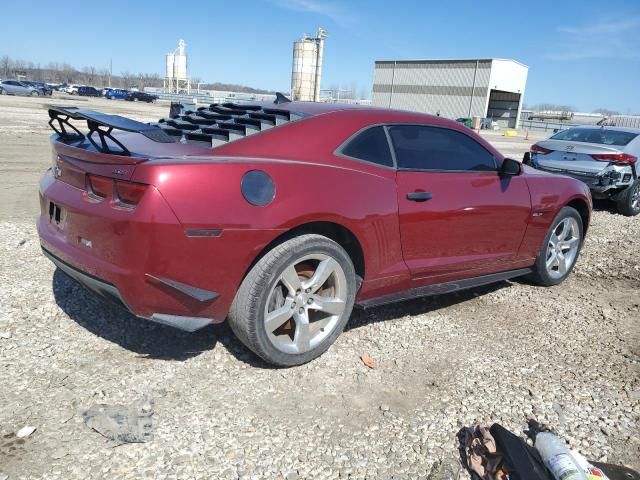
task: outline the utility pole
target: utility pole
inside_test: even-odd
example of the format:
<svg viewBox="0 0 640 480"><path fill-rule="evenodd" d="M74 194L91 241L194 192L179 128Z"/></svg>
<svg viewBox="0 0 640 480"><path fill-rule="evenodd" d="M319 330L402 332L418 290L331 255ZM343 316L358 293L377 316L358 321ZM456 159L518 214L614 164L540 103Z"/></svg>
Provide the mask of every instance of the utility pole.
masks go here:
<svg viewBox="0 0 640 480"><path fill-rule="evenodd" d="M110 62L109 77L108 87L111 88L111 84L112 70L112 58L110 58Z"/></svg>

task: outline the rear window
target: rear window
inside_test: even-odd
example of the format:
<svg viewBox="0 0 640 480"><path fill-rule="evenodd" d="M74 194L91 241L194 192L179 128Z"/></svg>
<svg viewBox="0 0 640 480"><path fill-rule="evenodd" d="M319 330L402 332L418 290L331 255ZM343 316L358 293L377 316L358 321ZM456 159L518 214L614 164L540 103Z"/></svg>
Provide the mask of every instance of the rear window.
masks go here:
<svg viewBox="0 0 640 480"><path fill-rule="evenodd" d="M382 126L377 126L368 129L360 133L349 142L342 150L342 154L350 157L385 166L393 167L393 161L385 131Z"/></svg>
<svg viewBox="0 0 640 480"><path fill-rule="evenodd" d="M579 129L570 129L562 131L551 137L552 139L559 140L609 145L616 146L624 146L637 137L637 133L605 129L606 128L581 128Z"/></svg>

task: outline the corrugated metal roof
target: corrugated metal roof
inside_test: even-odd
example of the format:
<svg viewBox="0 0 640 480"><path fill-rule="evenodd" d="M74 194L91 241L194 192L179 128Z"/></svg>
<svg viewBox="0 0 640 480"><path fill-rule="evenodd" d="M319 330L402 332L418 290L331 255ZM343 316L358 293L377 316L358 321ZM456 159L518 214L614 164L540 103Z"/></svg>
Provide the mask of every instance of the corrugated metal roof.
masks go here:
<svg viewBox="0 0 640 480"><path fill-rule="evenodd" d="M513 62L529 69L528 65L513 59L503 58L480 58L478 59L472 58L466 59L411 59L407 60L403 59L391 60L376 60L374 64L379 65L401 63L424 64L448 64L475 62L477 61L482 62L490 62L496 60Z"/></svg>

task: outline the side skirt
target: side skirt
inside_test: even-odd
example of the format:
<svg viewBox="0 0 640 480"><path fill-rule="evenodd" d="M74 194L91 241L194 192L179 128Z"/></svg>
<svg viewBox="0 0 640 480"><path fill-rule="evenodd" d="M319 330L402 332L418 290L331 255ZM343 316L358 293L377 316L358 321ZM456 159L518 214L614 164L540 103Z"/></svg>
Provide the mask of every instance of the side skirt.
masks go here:
<svg viewBox="0 0 640 480"><path fill-rule="evenodd" d="M398 302L415 298L429 296L445 294L467 289L486 285L529 274L533 270L530 268L525 268L476 277L435 284L422 287L418 287L391 294L373 298L358 302L357 305L365 309L382 305Z"/></svg>

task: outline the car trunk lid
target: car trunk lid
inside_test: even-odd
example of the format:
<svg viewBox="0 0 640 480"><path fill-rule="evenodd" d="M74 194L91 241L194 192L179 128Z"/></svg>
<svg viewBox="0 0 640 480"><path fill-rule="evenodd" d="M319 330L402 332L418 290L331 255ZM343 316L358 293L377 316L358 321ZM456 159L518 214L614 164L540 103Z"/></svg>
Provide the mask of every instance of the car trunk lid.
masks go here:
<svg viewBox="0 0 640 480"><path fill-rule="evenodd" d="M128 181L132 178L136 165L149 160L149 156L126 156L102 153L89 149L86 144L74 146L53 140L52 153L52 170L55 178L78 188L84 189L86 185L86 175L88 174Z"/></svg>
<svg viewBox="0 0 640 480"><path fill-rule="evenodd" d="M593 175L597 175L607 167L609 163L605 161L600 161L593 158L593 155L612 154L621 153L620 149L613 147L600 144L590 143L583 143L551 139L536 144L539 146L552 152L545 154L535 154L535 161L540 167L572 172L578 172Z"/></svg>

